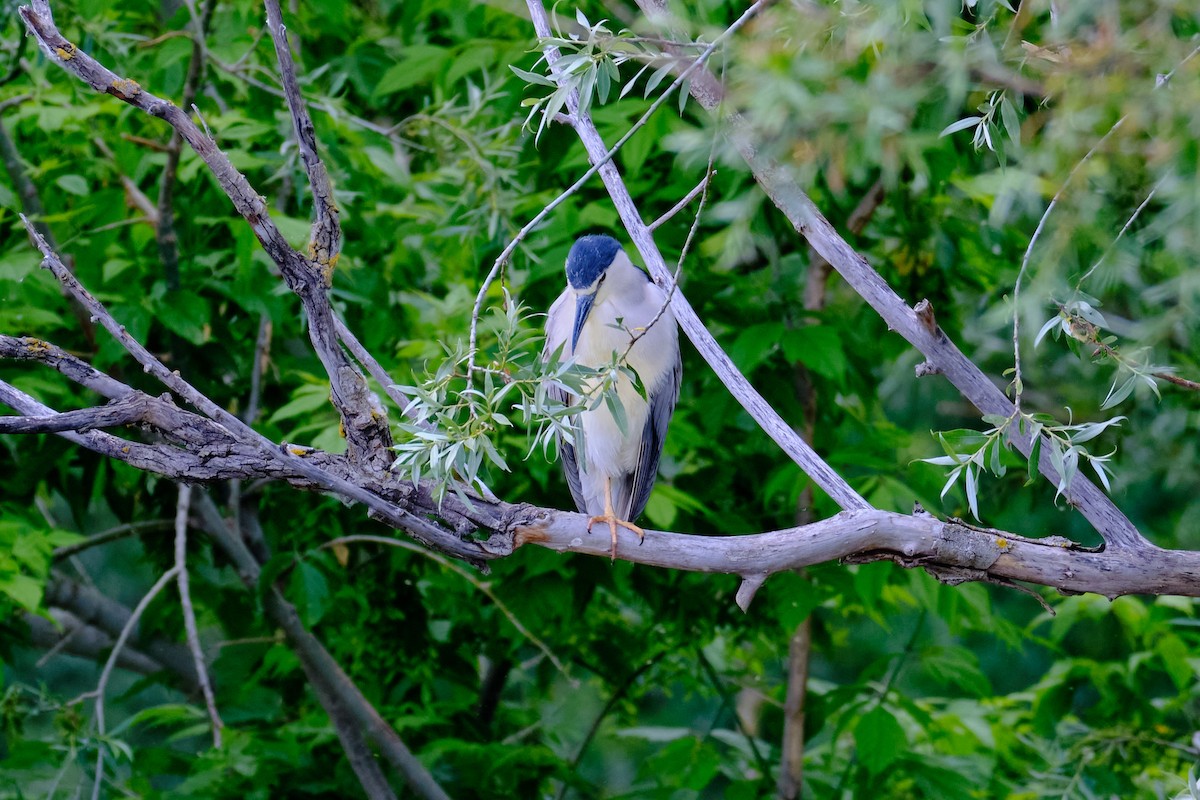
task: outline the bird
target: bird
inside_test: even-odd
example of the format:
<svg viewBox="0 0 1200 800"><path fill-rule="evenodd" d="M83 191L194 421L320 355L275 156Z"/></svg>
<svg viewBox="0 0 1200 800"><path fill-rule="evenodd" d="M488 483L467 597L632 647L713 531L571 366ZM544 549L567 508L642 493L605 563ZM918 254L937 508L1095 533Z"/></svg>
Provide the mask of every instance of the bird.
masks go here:
<svg viewBox="0 0 1200 800"><path fill-rule="evenodd" d="M617 397L625 414L622 426L607 403L590 398L576 420L583 432L581 452L577 452L573 442L560 438L559 449L564 474L577 510L589 514L588 531L597 523L607 524L611 534L611 557L615 561L619 528L626 528L644 542L645 531L634 522L645 509L654 483L670 419L678 401L682 371L677 324L669 305L669 296L644 271L633 264L617 240L605 234L581 235L571 246L565 264L567 286L548 310L543 358L573 358L578 366L595 369L610 365L619 356L636 373L645 393L645 398L626 374L620 374L616 382ZM576 399L559 384L550 389L565 405ZM595 390L601 378L592 377L583 384L584 393Z"/></svg>

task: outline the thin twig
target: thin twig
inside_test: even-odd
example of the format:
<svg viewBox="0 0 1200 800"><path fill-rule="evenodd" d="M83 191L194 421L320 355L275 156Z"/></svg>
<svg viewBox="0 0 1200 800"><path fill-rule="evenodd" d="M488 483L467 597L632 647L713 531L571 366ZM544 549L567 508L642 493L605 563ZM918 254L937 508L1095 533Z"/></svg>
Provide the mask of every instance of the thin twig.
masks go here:
<svg viewBox="0 0 1200 800"><path fill-rule="evenodd" d="M394 130L395 126L385 126L346 112L332 103L306 96L305 101L309 107L318 109L336 120L344 120L356 126L410 149L424 151L428 149L413 141L397 135ZM239 64L227 64L210 56L210 62L221 71L233 76L249 85L280 98L286 99L286 93L278 87L257 79L247 74L248 68ZM243 60L253 52L252 49L239 60Z"/></svg>
<svg viewBox="0 0 1200 800"><path fill-rule="evenodd" d="M156 239L165 282L169 291L179 291L180 286L178 239L174 223L174 191L184 143L181 131L173 128L167 146L167 156L160 180L159 193L155 211L158 222L156 226ZM200 16L192 19L195 29L190 35L192 50L182 92L181 108L190 108L193 104L205 71L206 55L205 41L215 6L215 0L205 0ZM177 360L180 354L173 353Z"/></svg>
<svg viewBox="0 0 1200 800"><path fill-rule="evenodd" d="M1012 337L1014 354L1013 395L1014 414L1021 415L1021 403L1023 392L1019 335L1020 325L1020 297L1022 281L1027 271L1031 255L1049 217L1075 176L1081 169L1122 125L1128 118L1127 114L1115 122L1110 128L1074 166L1051 200L1039 221L1024 253L1019 271L1014 284L1013 299L1013 332Z"/></svg>
<svg viewBox="0 0 1200 800"><path fill-rule="evenodd" d="M52 561L58 561L77 554L91 548L103 545L129 536L146 532L172 529L173 523L171 519L159 519L134 522L116 526L92 535L85 540L76 544L59 547L52 552Z"/></svg>
<svg viewBox="0 0 1200 800"><path fill-rule="evenodd" d="M1096 271L1115 248L1134 222L1151 201L1170 176L1164 175L1155 185L1126 221L1113 241L1091 268L1086 271L1078 280L1075 287L1077 291L1086 280Z"/></svg>
<svg viewBox="0 0 1200 800"><path fill-rule="evenodd" d="M703 179L679 201L670 209L647 226L650 231L654 231L676 215L701 193L706 191L710 181L716 174L716 170L711 169L711 158L710 165Z"/></svg>
<svg viewBox="0 0 1200 800"><path fill-rule="evenodd" d="M756 738L746 728L741 718L736 712L734 705L729 699L718 674L701 647L696 647L694 651L702 668L714 690L718 693L722 707L732 715L739 731L748 744L760 771L760 780L765 780L770 776L771 772L770 766L760 749Z"/></svg>
<svg viewBox="0 0 1200 800"><path fill-rule="evenodd" d="M668 654L673 652L674 648L664 648L643 662L623 680L594 719L571 760L570 765L573 770L577 768L590 744L598 733L601 725L608 715L627 694L639 678L652 668ZM563 800L571 785L564 781L559 790L556 800Z"/></svg>
<svg viewBox="0 0 1200 800"><path fill-rule="evenodd" d="M121 631L105 664L95 690L86 696L95 695L95 715L99 738L103 739L106 729L104 699L109 681L122 649L132 633L142 614L151 602L180 571L177 565L166 571L142 598L132 611L127 622ZM92 800L99 800L103 774L104 752L105 744L100 740L97 744L97 762L92 794Z"/></svg>
<svg viewBox="0 0 1200 800"><path fill-rule="evenodd" d="M350 353L366 370L398 408L404 416L413 419L413 414L409 409L414 400L406 396L396 388L396 382L363 345L340 318L335 318L335 329L338 337Z"/></svg>
<svg viewBox="0 0 1200 800"><path fill-rule="evenodd" d="M529 630L488 585L454 562L436 553L404 541L382 536L361 534L339 537L321 544L317 549L321 550L355 542L367 542L400 548L426 557L449 569L464 579L490 599L496 607L518 631L544 654L561 674L574 684L576 680L572 678L564 665L544 642Z"/></svg>
<svg viewBox="0 0 1200 800"><path fill-rule="evenodd" d="M219 749L222 745L221 731L223 724L216 707L215 700L207 672L189 589L189 575L186 564L188 517L191 500L191 486L180 482L175 521L175 566L186 635L187 642L194 661L198 680L212 725L213 746Z"/></svg>
<svg viewBox="0 0 1200 800"><path fill-rule="evenodd" d="M629 344L619 360L620 363L625 363L637 342L646 335L661 319L669 308L673 297L678 288L683 264L699 226L708 197L709 179L713 173L716 140L714 136L706 169L706 177L701 184L701 197L693 220L683 246L667 291L661 304L655 315L646 326L642 326L631 335Z"/></svg>

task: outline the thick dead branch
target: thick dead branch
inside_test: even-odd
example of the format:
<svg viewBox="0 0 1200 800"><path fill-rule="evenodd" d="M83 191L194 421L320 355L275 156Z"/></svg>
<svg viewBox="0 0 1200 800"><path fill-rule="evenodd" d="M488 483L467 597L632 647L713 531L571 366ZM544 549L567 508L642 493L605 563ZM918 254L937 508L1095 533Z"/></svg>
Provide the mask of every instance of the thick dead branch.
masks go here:
<svg viewBox="0 0 1200 800"><path fill-rule="evenodd" d="M1147 544L1135 550L1094 551L1079 547L1059 536L1033 540L998 530L972 528L960 523L943 521L926 514L912 516L876 510L855 510L800 527L743 536L703 536L649 531L642 546L619 540L616 557L644 564L691 571L729 573L748 578L765 578L775 573L840 559L859 561L892 560L906 567L922 567L935 574L952 572L962 580L1020 581L1057 588L1066 593L1090 592L1112 597L1127 594L1172 594L1200 597L1200 552L1163 550ZM518 545L530 543L556 550L604 556L612 549L607 539L586 533L586 516L527 508L528 521L514 527Z"/></svg>

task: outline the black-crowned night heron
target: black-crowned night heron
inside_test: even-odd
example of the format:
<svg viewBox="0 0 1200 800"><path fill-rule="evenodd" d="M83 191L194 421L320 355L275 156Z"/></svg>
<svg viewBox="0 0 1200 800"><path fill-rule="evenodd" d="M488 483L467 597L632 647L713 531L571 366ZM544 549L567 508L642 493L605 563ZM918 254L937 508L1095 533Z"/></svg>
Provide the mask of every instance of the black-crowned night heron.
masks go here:
<svg viewBox="0 0 1200 800"><path fill-rule="evenodd" d="M644 540L644 530L633 523L646 507L654 481L669 421L679 396L681 363L676 320L667 305L668 297L642 270L634 266L616 240L603 234L579 237L569 252L565 268L568 285L548 312L546 354L561 350L562 358L574 357L578 366L603 368L628 350L624 363L637 373L648 399L644 399L628 376L620 375L615 388L625 416L624 433L606 404L589 402L589 410L581 412L579 421L583 431L583 453L576 453L571 442L559 442L564 472L578 511L592 515L587 528L604 521L611 531L613 559L616 554L618 527L624 527Z"/></svg>

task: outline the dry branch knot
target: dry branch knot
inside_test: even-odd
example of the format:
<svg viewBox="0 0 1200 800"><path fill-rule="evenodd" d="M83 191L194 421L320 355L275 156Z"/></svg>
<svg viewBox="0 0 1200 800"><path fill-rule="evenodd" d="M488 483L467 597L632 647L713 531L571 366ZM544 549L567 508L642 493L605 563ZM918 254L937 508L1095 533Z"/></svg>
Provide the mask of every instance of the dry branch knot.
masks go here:
<svg viewBox="0 0 1200 800"><path fill-rule="evenodd" d="M949 521L942 528L941 535L935 543L934 550L934 557L938 562L952 566L985 571L991 567L1009 546L1008 541L999 537L985 536L964 526ZM1005 542L1002 547L999 542Z"/></svg>
<svg viewBox="0 0 1200 800"><path fill-rule="evenodd" d="M928 299L922 299L913 308L918 320L927 331L932 334L937 334L937 325L934 312L932 305Z"/></svg>

